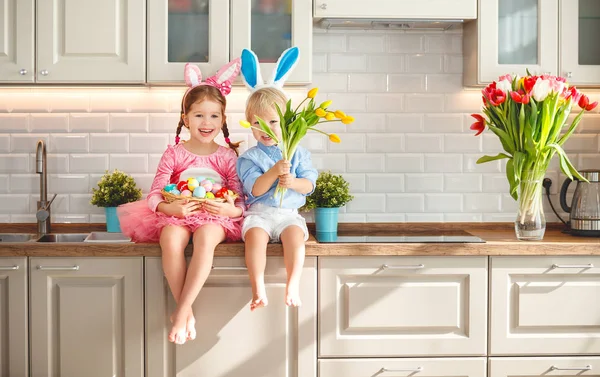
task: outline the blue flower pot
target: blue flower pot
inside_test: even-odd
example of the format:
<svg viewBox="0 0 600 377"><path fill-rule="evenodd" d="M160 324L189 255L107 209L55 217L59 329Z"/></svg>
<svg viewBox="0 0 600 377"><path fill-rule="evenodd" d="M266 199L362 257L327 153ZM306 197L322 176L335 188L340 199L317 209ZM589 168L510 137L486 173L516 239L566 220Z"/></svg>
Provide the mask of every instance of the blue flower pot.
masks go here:
<svg viewBox="0 0 600 377"><path fill-rule="evenodd" d="M107 228L107 232L121 232L121 230L119 220L117 214L117 207L105 207L106 221Z"/></svg>
<svg viewBox="0 0 600 377"><path fill-rule="evenodd" d="M316 236L318 240L323 241L335 241L337 237L338 219L339 207L333 208L315 208L315 216Z"/></svg>

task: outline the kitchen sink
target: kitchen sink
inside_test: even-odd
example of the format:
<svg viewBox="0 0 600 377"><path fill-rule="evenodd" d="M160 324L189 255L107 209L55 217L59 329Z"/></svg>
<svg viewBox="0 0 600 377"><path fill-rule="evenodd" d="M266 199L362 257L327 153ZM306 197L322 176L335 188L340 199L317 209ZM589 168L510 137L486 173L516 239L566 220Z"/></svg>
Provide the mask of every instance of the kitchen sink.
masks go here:
<svg viewBox="0 0 600 377"><path fill-rule="evenodd" d="M35 234L24 234L26 233L18 234L13 233L11 234L0 234L0 242L27 242L35 239L38 236Z"/></svg>
<svg viewBox="0 0 600 377"><path fill-rule="evenodd" d="M59 234L47 234L40 237L36 242L51 243L66 243L79 242L83 242L89 234L87 233L76 233L78 234L70 233L61 233Z"/></svg>

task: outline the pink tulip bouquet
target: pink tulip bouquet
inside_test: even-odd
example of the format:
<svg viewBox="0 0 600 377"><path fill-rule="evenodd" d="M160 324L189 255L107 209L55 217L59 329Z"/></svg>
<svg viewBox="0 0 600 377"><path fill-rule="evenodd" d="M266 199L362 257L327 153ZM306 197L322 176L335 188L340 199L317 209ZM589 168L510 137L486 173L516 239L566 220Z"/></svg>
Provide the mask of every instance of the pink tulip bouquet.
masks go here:
<svg viewBox="0 0 600 377"><path fill-rule="evenodd" d="M519 202L519 212L515 226L517 238L527 240L538 240L543 238L545 223L542 206L542 181L552 157L557 154L560 161L560 168L567 177L585 180L571 163L562 146L575 131L585 111L591 111L597 106L597 102L590 103L589 98L574 87L569 85L563 77L547 75L534 76L529 74L523 77L506 74L482 90L484 115L472 114L476 121L471 127L479 135L487 128L498 137L505 152L494 156L483 156L476 163L483 163L507 158L506 175L510 185L510 195ZM582 109L569 126L566 122L574 103Z"/></svg>

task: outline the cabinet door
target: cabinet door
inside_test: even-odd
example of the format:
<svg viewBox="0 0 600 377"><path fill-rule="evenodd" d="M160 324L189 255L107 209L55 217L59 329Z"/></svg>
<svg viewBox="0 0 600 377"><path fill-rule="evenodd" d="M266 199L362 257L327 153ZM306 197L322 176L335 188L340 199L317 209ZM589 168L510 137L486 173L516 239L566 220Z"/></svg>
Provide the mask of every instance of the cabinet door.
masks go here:
<svg viewBox="0 0 600 377"><path fill-rule="evenodd" d="M547 377L580 376L590 377L599 375L598 371L600 368L600 357L537 357L533 358L523 357L514 357L492 358L489 359L489 377Z"/></svg>
<svg viewBox="0 0 600 377"><path fill-rule="evenodd" d="M1 257L0 262L0 377L28 377L28 326L27 317L28 313L27 306L27 261L26 257L20 258Z"/></svg>
<svg viewBox="0 0 600 377"><path fill-rule="evenodd" d="M319 377L364 377L368 376L393 377L453 377L457 376L468 377L486 377L486 358L435 358L421 359L415 358L397 359L384 358L380 359L319 359Z"/></svg>
<svg viewBox="0 0 600 377"><path fill-rule="evenodd" d="M323 257L319 259L319 355L325 357L352 356L384 356L388 357L423 356L486 355L487 291L487 257L448 257Z"/></svg>
<svg viewBox="0 0 600 377"><path fill-rule="evenodd" d="M178 347L168 341L167 336L170 329L169 317L176 307L162 271L160 258L146 258L146 309L147 377L174 376L246 377L250 376L273 377L316 377L316 258L307 258L302 274L301 287L302 306L296 309L287 307L284 302L286 274L282 258L269 257L265 273L269 305L254 312L249 309L251 290L243 258L215 258L213 270L193 306L196 319L197 338Z"/></svg>
<svg viewBox="0 0 600 377"><path fill-rule="evenodd" d="M549 73L558 74L558 0L479 0L479 15L478 20L466 24L464 33L465 75L465 81L466 85L479 84L486 84L497 80L499 76L509 73L514 73L524 76L527 68L533 74Z"/></svg>
<svg viewBox="0 0 600 377"><path fill-rule="evenodd" d="M144 336L143 329L144 320L143 303L143 258L105 258L30 258L30 269L31 377L71 377L140 376L144 376L143 351Z"/></svg>
<svg viewBox="0 0 600 377"><path fill-rule="evenodd" d="M59 0L37 0L37 82L50 83L145 83L145 0L79 0L75 1Z"/></svg>
<svg viewBox="0 0 600 377"><path fill-rule="evenodd" d="M232 19L231 28L232 32L231 57L239 57L243 49L248 48L255 52L260 62L262 78L267 81L272 77L276 61L284 50L292 46L298 46L300 53L298 64L285 83L292 84L306 84L311 82L312 74L312 5L310 0L274 0L270 1L256 0L232 0Z"/></svg>
<svg viewBox="0 0 600 377"><path fill-rule="evenodd" d="M229 1L221 0L204 0L192 1L170 0L148 0L148 83L184 83L184 67L186 63L198 63L204 79L212 75L229 60Z"/></svg>
<svg viewBox="0 0 600 377"><path fill-rule="evenodd" d="M560 33L560 64L561 74L565 76L570 84L600 86L600 45L597 39L600 32L600 2L593 0L561 0L560 5L561 14Z"/></svg>
<svg viewBox="0 0 600 377"><path fill-rule="evenodd" d="M491 287L490 350L492 355L555 354L600 354L600 266L600 257L493 257L491 261Z"/></svg>
<svg viewBox="0 0 600 377"><path fill-rule="evenodd" d="M34 81L34 0L0 0L0 83L25 83Z"/></svg>

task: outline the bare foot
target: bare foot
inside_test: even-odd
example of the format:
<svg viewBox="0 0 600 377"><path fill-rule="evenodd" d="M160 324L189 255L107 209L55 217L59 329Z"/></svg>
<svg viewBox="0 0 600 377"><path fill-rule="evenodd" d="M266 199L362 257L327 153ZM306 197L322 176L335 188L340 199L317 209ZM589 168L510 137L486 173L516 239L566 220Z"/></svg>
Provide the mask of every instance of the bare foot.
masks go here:
<svg viewBox="0 0 600 377"><path fill-rule="evenodd" d="M192 312L191 311L187 319L186 328L187 335L186 340L193 340L196 338L195 319L195 318Z"/></svg>
<svg viewBox="0 0 600 377"><path fill-rule="evenodd" d="M286 305L292 307L296 307L301 306L301 302L299 292L299 284L297 283L293 283L289 282L286 286L285 301Z"/></svg>
<svg viewBox="0 0 600 377"><path fill-rule="evenodd" d="M266 293L262 294L254 294L250 306L251 311L253 311L259 308L264 307L268 305L268 300L266 294Z"/></svg>
<svg viewBox="0 0 600 377"><path fill-rule="evenodd" d="M187 324L189 316L191 312L191 308L177 308L171 317L171 321L173 325L169 333L168 338L169 341L180 345L185 343L187 336Z"/></svg>

